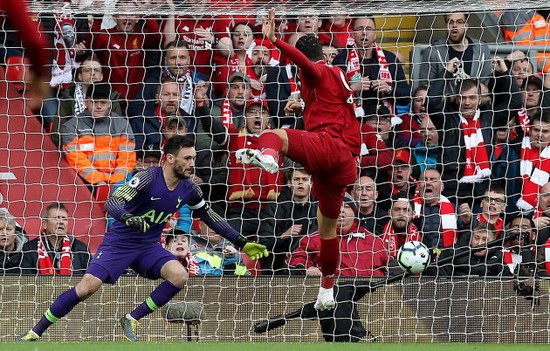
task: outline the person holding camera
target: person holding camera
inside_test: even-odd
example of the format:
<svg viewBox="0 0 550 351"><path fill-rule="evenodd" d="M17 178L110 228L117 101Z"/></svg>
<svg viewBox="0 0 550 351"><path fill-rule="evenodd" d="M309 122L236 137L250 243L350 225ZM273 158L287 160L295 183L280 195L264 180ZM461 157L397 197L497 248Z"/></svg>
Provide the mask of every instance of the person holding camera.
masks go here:
<svg viewBox="0 0 550 351"><path fill-rule="evenodd" d="M479 222L472 230L471 235L462 235L456 245L445 249L441 254L439 258L440 261L448 257L456 256L450 264L442 265L439 269L439 276L477 276L481 277L490 276L511 276L510 270L505 267L503 253L498 247L473 252L469 255L458 255L458 253L485 245L490 242L496 239L496 230L494 225L489 222ZM429 275L436 274L433 270L428 270L422 274Z"/></svg>

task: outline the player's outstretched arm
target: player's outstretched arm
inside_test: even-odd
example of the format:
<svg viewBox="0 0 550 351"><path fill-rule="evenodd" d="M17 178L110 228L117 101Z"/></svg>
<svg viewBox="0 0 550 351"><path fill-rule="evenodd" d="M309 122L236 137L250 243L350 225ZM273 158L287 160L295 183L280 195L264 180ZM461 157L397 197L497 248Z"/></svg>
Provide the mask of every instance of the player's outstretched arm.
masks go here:
<svg viewBox="0 0 550 351"><path fill-rule="evenodd" d="M263 24L262 28L262 32L266 38L272 42L276 46L293 62L299 66L304 74L312 79L316 79L321 77L321 73L317 67L300 51L285 42L278 39L275 34L275 8L270 8L268 15L268 19L262 17Z"/></svg>
<svg viewBox="0 0 550 351"><path fill-rule="evenodd" d="M263 245L251 242L232 228L225 220L211 209L203 200L201 206L197 208L190 207L195 215L199 217L205 224L219 234L233 243L238 248L245 252L250 259L253 260L268 256L268 252L265 246Z"/></svg>

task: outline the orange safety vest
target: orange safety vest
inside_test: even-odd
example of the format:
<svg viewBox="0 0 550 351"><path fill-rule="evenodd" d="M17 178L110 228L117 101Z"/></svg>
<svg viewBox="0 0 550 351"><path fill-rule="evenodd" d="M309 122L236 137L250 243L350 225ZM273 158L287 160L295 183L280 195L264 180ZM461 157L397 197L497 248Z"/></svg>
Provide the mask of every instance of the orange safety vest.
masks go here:
<svg viewBox="0 0 550 351"><path fill-rule="evenodd" d="M529 20L528 20L522 28L516 31L509 30L503 27L503 30L505 41L519 45L534 46L544 46L544 48L550 46L550 25L543 16L536 14ZM538 70L547 73L550 69L550 53L542 52L537 53Z"/></svg>

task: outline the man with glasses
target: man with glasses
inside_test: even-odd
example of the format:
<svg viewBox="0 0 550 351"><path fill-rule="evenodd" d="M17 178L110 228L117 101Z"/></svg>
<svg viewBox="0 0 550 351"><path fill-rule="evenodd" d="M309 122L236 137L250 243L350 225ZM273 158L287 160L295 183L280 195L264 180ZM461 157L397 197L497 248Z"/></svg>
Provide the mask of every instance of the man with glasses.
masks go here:
<svg viewBox="0 0 550 351"><path fill-rule="evenodd" d="M377 37L375 19L370 15L353 19L353 39L343 52L334 59L333 64L342 68L345 72L356 98L355 102L357 106L356 113L357 117L375 113L379 105L387 106L394 115L394 105L407 105L410 101L410 88L402 68L395 54L381 48L376 42Z"/></svg>
<svg viewBox="0 0 550 351"><path fill-rule="evenodd" d="M61 203L53 203L46 207L42 216L42 233L36 238L26 243L23 247L22 273L30 275L45 274L83 275L87 269L91 256L87 245L73 236L68 232L69 226L69 212L65 205Z"/></svg>
<svg viewBox="0 0 550 351"><path fill-rule="evenodd" d="M466 78L479 78L483 83L487 84L491 73L491 61L492 57L489 49L486 43L466 35L469 26L467 22L469 16L464 13L452 13L444 16L446 27L446 37L437 40L432 43L430 47L423 51L421 64L419 68L420 74L419 76L420 80L415 86L422 85L428 86L436 80L445 80L445 86L444 95L455 93L455 78L465 79Z"/></svg>
<svg viewBox="0 0 550 351"><path fill-rule="evenodd" d="M485 194L481 201L481 213L472 213L469 203L462 203L459 207L460 218L458 222L461 229L474 227L481 222L489 222L495 226L496 234L496 239L501 236L504 225L504 220L503 216L506 208L506 200L505 191L500 185L492 184Z"/></svg>

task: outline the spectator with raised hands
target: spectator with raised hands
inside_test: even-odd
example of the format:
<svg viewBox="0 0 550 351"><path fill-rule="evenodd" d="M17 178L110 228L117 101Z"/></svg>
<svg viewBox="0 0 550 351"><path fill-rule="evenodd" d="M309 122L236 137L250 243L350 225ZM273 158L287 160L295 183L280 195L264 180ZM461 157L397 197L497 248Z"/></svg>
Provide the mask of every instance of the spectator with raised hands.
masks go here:
<svg viewBox="0 0 550 351"><path fill-rule="evenodd" d="M239 22L234 25L231 32L232 47L233 49L232 54L229 58L215 52L214 59L214 64L216 69L213 75L213 89L217 97L224 97L228 88L228 80L231 75L238 72L247 75L250 80L252 91L252 97L260 98L262 91L262 86L252 67L252 61L248 54L252 47L255 37L255 29L249 22Z"/></svg>
<svg viewBox="0 0 550 351"><path fill-rule="evenodd" d="M520 106L519 96L512 95L515 86L507 72L507 68L502 58L494 57L495 69L494 89L490 92L492 104L490 108L481 108L481 82L475 79L468 79L460 80L456 88L455 103L445 102L443 96L445 80L435 80L430 83L428 94L429 99L428 108L428 113L436 128L442 131L441 145L442 149L442 177L444 184L444 193L453 203L459 202L472 202L479 199L484 193L488 185L488 180L491 176L490 159L492 152L493 130L506 125L514 117L514 113Z"/></svg>
<svg viewBox="0 0 550 351"><path fill-rule="evenodd" d="M461 229L468 229L474 227L479 223L484 222L488 222L494 225L496 238L500 237L504 229L506 202L506 197L505 190L498 185L492 184L487 190L481 201L481 211L476 211L473 213L468 203L462 203L459 208L460 217L458 221L459 227Z"/></svg>
<svg viewBox="0 0 550 351"><path fill-rule="evenodd" d="M173 41L177 39L185 41L189 45L190 61L190 68L193 78L197 81L201 80L208 81L211 79L213 58L214 51L224 57L229 57L232 49L232 45L230 37L230 18L226 16L192 15L175 16L175 7L172 0L167 0L168 5L172 11L165 22L164 31L164 40L165 44ZM196 12L206 11L208 0L188 0L187 4L193 8Z"/></svg>
<svg viewBox="0 0 550 351"><path fill-rule="evenodd" d="M418 85L425 85L429 87L436 82L442 81L442 88L436 92L445 95L452 95L460 92L454 89L456 80L473 79L478 79L488 85L491 74L491 62L492 58L489 48L486 43L467 35L467 31L469 27L468 20L469 15L467 13L456 12L448 14L444 14L444 18L446 26L446 37L436 40L422 53L422 63L419 69L420 75ZM430 92L430 96L434 96Z"/></svg>
<svg viewBox="0 0 550 351"><path fill-rule="evenodd" d="M152 18L146 18L144 26L140 29L137 25L141 18L137 13L139 8L134 0L119 0L116 6L116 14L113 16L116 24L113 28L106 30L101 29L101 22L100 18L95 18L90 35L86 41L92 48L102 64L104 77L113 85L113 89L120 93L121 105L125 109L129 102L134 99L145 81L146 54L147 50L159 50L162 37L158 23Z"/></svg>
<svg viewBox="0 0 550 351"><path fill-rule="evenodd" d="M353 36L354 40L332 63L341 67L345 72L356 98L356 116L374 114L380 104L388 107L393 116L395 112L395 105L408 105L410 98L410 88L401 66L395 54L381 48L377 42L376 25L374 17L370 16L359 16L353 20Z"/></svg>

